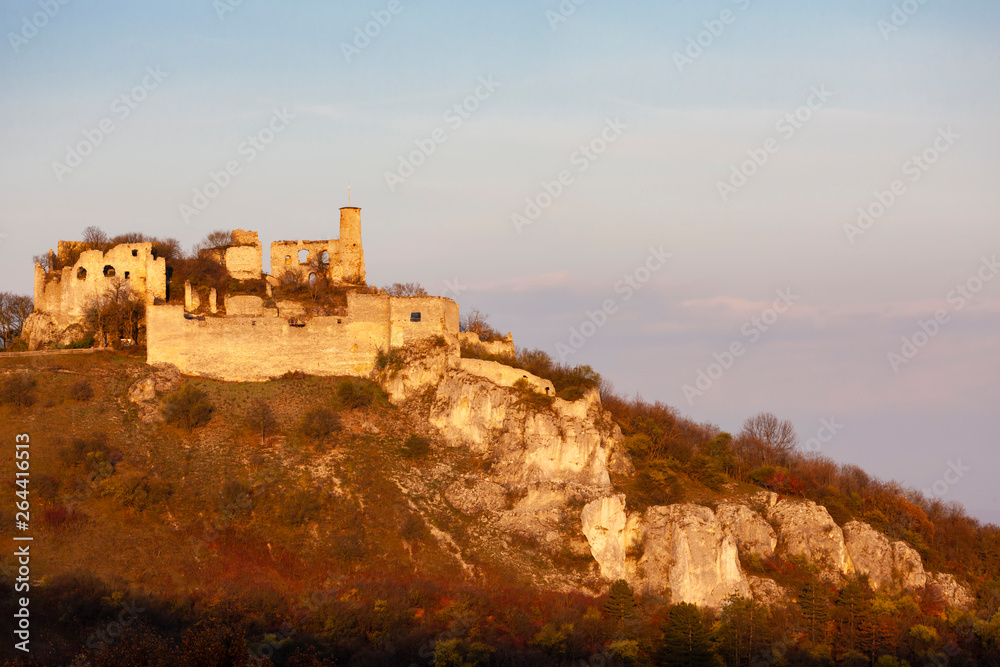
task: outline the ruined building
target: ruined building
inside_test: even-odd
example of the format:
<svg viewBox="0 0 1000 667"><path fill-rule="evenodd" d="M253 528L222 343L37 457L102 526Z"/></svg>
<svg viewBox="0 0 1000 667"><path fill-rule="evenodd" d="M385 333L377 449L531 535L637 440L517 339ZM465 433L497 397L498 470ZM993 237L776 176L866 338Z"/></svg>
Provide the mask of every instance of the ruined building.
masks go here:
<svg viewBox="0 0 1000 667"><path fill-rule="evenodd" d="M457 342L459 327L459 307L455 301L442 297L395 297L367 287L358 207L341 208L340 239L317 241L278 241L271 244L271 276L262 272L262 246L255 231L234 230L229 246L203 251L225 267L235 282L248 288L232 290L220 300L215 289L201 291L185 283L183 306L172 296L168 303L167 289L178 289L168 278L167 261L157 257L152 243L122 244L105 251L84 249L84 244L60 242L58 255L50 252L56 271L35 267L35 310L24 327L31 348L70 342L82 337L85 309L101 293L122 280L146 301L147 362L175 364L183 373L236 381L262 381L294 370L317 375L369 375L379 352L438 335ZM327 272L324 278L337 288L345 303L333 311L320 312L299 301L274 298L278 286L315 281L317 271ZM264 292L253 293L262 280Z"/></svg>

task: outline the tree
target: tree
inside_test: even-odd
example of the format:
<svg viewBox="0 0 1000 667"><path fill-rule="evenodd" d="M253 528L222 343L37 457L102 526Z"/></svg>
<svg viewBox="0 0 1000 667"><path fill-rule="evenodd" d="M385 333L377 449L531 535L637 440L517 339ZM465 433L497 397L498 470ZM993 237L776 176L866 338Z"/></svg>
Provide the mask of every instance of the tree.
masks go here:
<svg viewBox="0 0 1000 667"><path fill-rule="evenodd" d="M459 326L460 331L474 333L478 335L481 341L486 342L502 338L500 332L491 326L488 322L488 314L482 312L473 307L460 321Z"/></svg>
<svg viewBox="0 0 1000 667"><path fill-rule="evenodd" d="M618 621L620 627L624 625L626 621L636 617L636 603L632 589L624 580L619 579L611 585L608 599L604 602L604 611L612 618Z"/></svg>
<svg viewBox="0 0 1000 667"><path fill-rule="evenodd" d="M163 409L164 420L189 431L208 423L214 408L208 398L207 394L190 383L186 383L177 391L166 399Z"/></svg>
<svg viewBox="0 0 1000 667"><path fill-rule="evenodd" d="M6 292L0 292L0 348L5 349L9 348L22 332L24 323L33 310L33 302L30 297Z"/></svg>
<svg viewBox="0 0 1000 667"><path fill-rule="evenodd" d="M215 230L207 235L207 236L192 247L192 255L196 258L201 250L206 249L225 248L233 244L231 231L223 230Z"/></svg>
<svg viewBox="0 0 1000 667"><path fill-rule="evenodd" d="M658 663L663 666L672 667L710 667L718 664L718 658L712 649L708 631L705 627L701 613L695 604L681 603L672 606L663 629L663 635L658 654Z"/></svg>
<svg viewBox="0 0 1000 667"><path fill-rule="evenodd" d="M266 442L266 435L275 428L277 422L273 412L268 402L261 398L252 401L244 416L245 423L253 431L260 434L261 442L262 447Z"/></svg>
<svg viewBox="0 0 1000 667"><path fill-rule="evenodd" d="M781 421L772 413L762 412L747 419L733 444L734 453L740 459L741 467L744 472L769 464L786 464L797 445L798 439L791 422L787 420Z"/></svg>
<svg viewBox="0 0 1000 667"><path fill-rule="evenodd" d="M838 642L842 647L853 650L861 650L863 646L870 643L868 639L873 626L872 595L867 576L859 576L849 581L841 591L836 603L835 618L837 628Z"/></svg>
<svg viewBox="0 0 1000 667"><path fill-rule="evenodd" d="M765 653L771 641L772 633L768 624L768 608L753 600L733 594L727 599L722 608L721 616L714 633L718 652L726 661L727 665L750 665Z"/></svg>
<svg viewBox="0 0 1000 667"><path fill-rule="evenodd" d="M109 235L97 226L89 226L84 229L82 236L83 241L94 248L101 248L110 242Z"/></svg>
<svg viewBox="0 0 1000 667"><path fill-rule="evenodd" d="M398 282L384 288L385 293L390 296L403 297L428 296L427 291L418 283L406 282L408 283L398 283Z"/></svg>
<svg viewBox="0 0 1000 667"><path fill-rule="evenodd" d="M107 289L92 299L84 313L84 320L89 329L99 336L103 336L105 344L118 349L123 339L139 340L140 327L145 315L145 302L133 289L130 282L117 275L111 282Z"/></svg>
<svg viewBox="0 0 1000 667"><path fill-rule="evenodd" d="M827 625L831 619L830 604L822 585L810 579L804 586L798 597L798 604L803 616L806 634L811 642L818 643L826 643Z"/></svg>

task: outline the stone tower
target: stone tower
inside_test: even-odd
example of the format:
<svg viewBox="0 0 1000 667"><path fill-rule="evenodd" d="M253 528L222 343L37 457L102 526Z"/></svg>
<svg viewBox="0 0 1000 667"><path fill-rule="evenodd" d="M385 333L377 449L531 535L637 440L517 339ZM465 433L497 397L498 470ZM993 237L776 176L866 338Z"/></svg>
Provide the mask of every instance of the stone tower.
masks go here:
<svg viewBox="0 0 1000 667"><path fill-rule="evenodd" d="M354 207L342 207L341 211L339 248L340 252L340 262L343 273L343 281L351 283L364 283L366 279L364 257L361 237L360 208Z"/></svg>

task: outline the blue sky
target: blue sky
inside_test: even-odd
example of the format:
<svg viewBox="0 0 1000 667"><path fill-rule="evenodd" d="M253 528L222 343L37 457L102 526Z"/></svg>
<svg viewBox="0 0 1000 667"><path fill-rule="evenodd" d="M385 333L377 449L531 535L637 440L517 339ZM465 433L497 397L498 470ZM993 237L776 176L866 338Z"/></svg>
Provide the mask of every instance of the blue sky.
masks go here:
<svg viewBox="0 0 1000 667"><path fill-rule="evenodd" d="M998 436L1000 280L984 280L959 309L949 293L971 282L1000 248L998 228L1000 4L965 1L895 2L876 0L837 2L584 2L552 28L559 2L409 2L322 3L245 0L223 12L210 0L155 3L67 2L34 33L23 28L47 3L6 0L0 8L0 143L0 289L31 292L31 257L96 223L112 233L135 230L194 243L212 229L257 229L265 240L334 237L349 180L361 215L370 283L415 281L487 313L520 344L556 353L609 298L615 311L566 359L595 366L622 391L669 402L691 416L734 431L747 415L766 409L793 420L803 441L815 436L825 417L843 425L822 453L920 489L931 489L954 467L970 469L937 488L985 520L1000 521ZM889 359L942 308L947 320L897 373ZM672 255L627 301L615 285L646 263L652 246ZM232 160L240 169L202 211L186 220L181 210ZM797 300L751 343L743 327L768 311L778 289L790 289ZM846 228L897 181L902 194L852 242ZM699 397L684 393L735 342L747 348ZM104 122L115 128L70 172L52 167ZM292 118L249 162L243 141L267 128L276 110ZM512 223L557 180L566 171L569 182L529 226ZM435 148L404 182L388 186L386 175L430 140ZM768 159L724 198L718 186L763 150ZM348 60L342 47L375 18L388 23ZM163 74L122 119L120 98L150 79L149 68ZM622 129L597 157L581 159L580 147L600 140L609 121ZM458 127L445 113L480 89ZM676 55L700 38L705 47L679 69ZM935 162L915 167L912 158L926 152ZM793 133L785 116L800 113Z"/></svg>

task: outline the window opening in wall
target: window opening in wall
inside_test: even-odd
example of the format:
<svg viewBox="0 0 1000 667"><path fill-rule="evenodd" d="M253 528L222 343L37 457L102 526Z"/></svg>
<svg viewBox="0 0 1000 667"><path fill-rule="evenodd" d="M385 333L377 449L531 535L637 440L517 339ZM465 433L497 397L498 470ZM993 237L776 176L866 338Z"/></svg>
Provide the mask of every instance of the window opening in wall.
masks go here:
<svg viewBox="0 0 1000 667"><path fill-rule="evenodd" d="M306 264L308 259L308 250L303 249L298 252L298 260L300 264Z"/></svg>
<svg viewBox="0 0 1000 667"><path fill-rule="evenodd" d="M124 275L124 277L126 280L130 279L130 272L126 271Z"/></svg>
<svg viewBox="0 0 1000 667"><path fill-rule="evenodd" d="M286 255L285 259L285 263L286 265L290 265L292 263L291 261L291 257L290 255Z"/></svg>
<svg viewBox="0 0 1000 667"><path fill-rule="evenodd" d="M419 312L411 312L410 319L411 322L420 322L421 320L421 313Z"/></svg>
<svg viewBox="0 0 1000 667"><path fill-rule="evenodd" d="M103 273L105 277L115 277L115 271L114 266L108 265L104 267Z"/></svg>
<svg viewBox="0 0 1000 667"><path fill-rule="evenodd" d="M138 255L138 251L137 249L133 249L132 251L132 255L133 257L137 257Z"/></svg>
<svg viewBox="0 0 1000 667"><path fill-rule="evenodd" d="M321 255L321 261L324 265L329 263L329 253L328 251L324 251Z"/></svg>
<svg viewBox="0 0 1000 667"><path fill-rule="evenodd" d="M84 267L80 267L77 272L77 279L84 280L87 276L87 272L85 268Z"/></svg>

